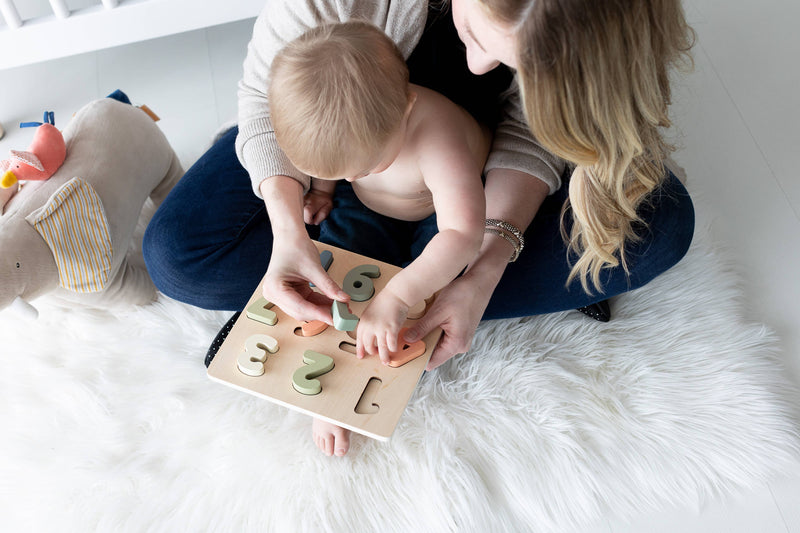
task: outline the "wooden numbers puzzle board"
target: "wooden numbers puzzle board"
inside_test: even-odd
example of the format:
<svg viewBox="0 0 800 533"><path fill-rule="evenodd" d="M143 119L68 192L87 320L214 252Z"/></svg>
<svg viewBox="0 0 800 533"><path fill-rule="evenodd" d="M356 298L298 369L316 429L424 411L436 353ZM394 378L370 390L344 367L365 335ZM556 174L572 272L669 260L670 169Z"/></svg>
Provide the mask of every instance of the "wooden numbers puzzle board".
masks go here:
<svg viewBox="0 0 800 533"><path fill-rule="evenodd" d="M397 424L441 334L439 327L424 338L424 352L419 356L397 367L383 365L377 354L358 359L355 355L355 334L329 327L311 336L302 336L302 323L290 317L280 309L263 300L260 283L243 313L239 317L208 368L208 375L211 379L379 440L388 440ZM332 257L327 273L352 297L349 308L353 315L360 316L375 295L370 296L369 285L374 285L374 294L378 294L401 268L315 241L324 265ZM424 313L423 305L409 311L408 327ZM365 301L354 301L353 292L361 293ZM374 269L370 265L378 267L379 277L373 277ZM404 345L405 350L423 347ZM326 371L332 361L333 368Z"/></svg>

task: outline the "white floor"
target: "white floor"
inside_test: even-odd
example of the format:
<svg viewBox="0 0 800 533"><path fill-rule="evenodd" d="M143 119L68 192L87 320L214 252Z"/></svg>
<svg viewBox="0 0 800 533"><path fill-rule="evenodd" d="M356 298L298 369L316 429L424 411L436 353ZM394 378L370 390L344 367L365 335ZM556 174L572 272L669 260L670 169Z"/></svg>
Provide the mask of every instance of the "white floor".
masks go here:
<svg viewBox="0 0 800 533"><path fill-rule="evenodd" d="M675 84L673 138L681 147L674 157L686 169L695 197L705 210L701 218L710 221L716 240L738 258L750 317L775 329L781 335L787 374L800 383L800 183L794 155L800 143L800 69L797 57L800 44L795 22L800 18L800 4L783 0L744 1L690 0L686 5L689 18L698 34L694 72L679 78ZM63 127L72 113L85 102L121 88L138 104L145 103L162 117L161 126L187 167L203 152L217 127L235 117L235 88L252 22L247 21L0 72L0 121L8 133L0 143L0 154L26 147L30 133L16 129L17 122L39 120L45 109L55 111L56 124ZM709 503L700 510L684 509L639 517L629 524L610 517L589 530L607 533L638 532L683 532L800 533L800 470L748 494Z"/></svg>

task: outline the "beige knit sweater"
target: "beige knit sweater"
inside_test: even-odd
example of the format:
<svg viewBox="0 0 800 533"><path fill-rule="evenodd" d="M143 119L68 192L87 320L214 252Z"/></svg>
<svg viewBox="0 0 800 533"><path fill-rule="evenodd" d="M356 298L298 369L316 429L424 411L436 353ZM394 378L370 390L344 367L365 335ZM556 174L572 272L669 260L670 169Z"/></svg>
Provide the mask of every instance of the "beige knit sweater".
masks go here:
<svg viewBox="0 0 800 533"><path fill-rule="evenodd" d="M238 116L239 132L236 142L237 157L249 173L255 193L260 196L259 187L263 180L276 175L286 175L298 180L308 190L310 178L296 169L278 146L271 122L267 91L270 66L273 58L284 45L309 29L323 23L358 19L370 21L385 31L395 42L405 57L409 57L421 36L426 23L428 0L266 0L265 6L256 21L243 66L243 77L239 83L238 98ZM494 168L505 168L523 171L544 181L549 187L551 193L559 188L564 162L548 152L533 139L522 114L518 94L512 93L505 102L503 119L496 129L492 149L485 167L485 173Z"/></svg>

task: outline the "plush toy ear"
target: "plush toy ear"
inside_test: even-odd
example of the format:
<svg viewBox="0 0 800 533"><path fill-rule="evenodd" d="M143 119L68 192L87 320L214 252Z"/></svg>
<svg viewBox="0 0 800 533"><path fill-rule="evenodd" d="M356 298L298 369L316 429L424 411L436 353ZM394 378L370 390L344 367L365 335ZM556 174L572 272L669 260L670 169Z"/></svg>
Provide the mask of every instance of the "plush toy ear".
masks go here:
<svg viewBox="0 0 800 533"><path fill-rule="evenodd" d="M100 292L107 284L110 275L113 251L108 223L101 199L90 184L75 176L53 194L45 205L26 217L50 247L58 267L60 287L80 293Z"/></svg>
<svg viewBox="0 0 800 533"><path fill-rule="evenodd" d="M10 150L11 155L11 159L19 161L27 165L35 168L40 171L44 171L44 167L38 157L34 153L26 151L22 151Z"/></svg>

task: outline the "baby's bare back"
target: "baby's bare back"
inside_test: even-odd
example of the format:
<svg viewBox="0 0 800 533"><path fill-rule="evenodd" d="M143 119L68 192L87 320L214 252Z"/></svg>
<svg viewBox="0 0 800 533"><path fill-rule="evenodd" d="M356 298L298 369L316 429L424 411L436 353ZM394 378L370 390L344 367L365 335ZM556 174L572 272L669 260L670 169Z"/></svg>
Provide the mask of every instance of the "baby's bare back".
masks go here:
<svg viewBox="0 0 800 533"><path fill-rule="evenodd" d="M393 218L412 221L421 220L434 213L433 195L427 185L419 163L424 152L439 150L442 158L474 158L476 167L482 169L487 158L491 137L488 129L480 126L465 110L438 93L412 84L411 89L417 93L417 99L411 112L404 144L397 158L385 171L358 179L353 184L353 189L363 203L372 210ZM465 177L454 175L452 185L457 188Z"/></svg>

